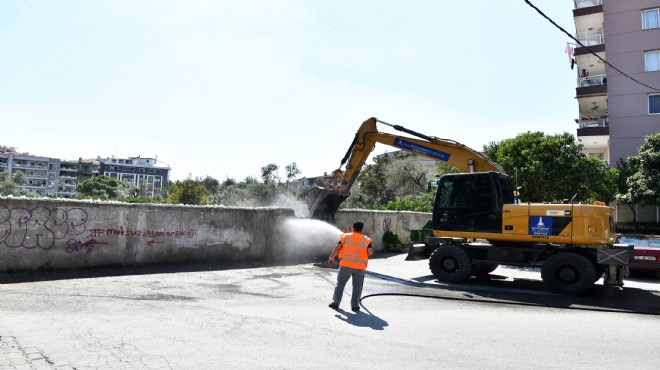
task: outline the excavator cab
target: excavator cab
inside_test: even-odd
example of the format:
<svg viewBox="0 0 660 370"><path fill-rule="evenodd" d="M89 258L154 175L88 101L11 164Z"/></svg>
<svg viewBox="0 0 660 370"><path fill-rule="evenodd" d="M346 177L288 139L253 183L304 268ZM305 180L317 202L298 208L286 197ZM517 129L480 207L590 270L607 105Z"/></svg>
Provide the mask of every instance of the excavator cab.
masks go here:
<svg viewBox="0 0 660 370"><path fill-rule="evenodd" d="M511 204L515 202L512 184L507 175L492 171L481 173L465 173L444 175L439 181L433 211L433 225L435 230L472 232L501 233L502 227L502 212L503 204Z"/></svg>

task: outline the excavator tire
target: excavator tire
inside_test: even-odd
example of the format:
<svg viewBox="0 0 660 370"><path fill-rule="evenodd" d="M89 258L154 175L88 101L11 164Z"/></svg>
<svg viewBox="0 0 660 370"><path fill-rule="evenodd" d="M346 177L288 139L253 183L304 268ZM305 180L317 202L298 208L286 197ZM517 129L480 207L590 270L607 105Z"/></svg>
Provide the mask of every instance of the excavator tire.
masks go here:
<svg viewBox="0 0 660 370"><path fill-rule="evenodd" d="M448 245L437 248L431 255L429 261L430 270L437 279L444 282L460 282L468 279L472 272L472 267L471 260L466 250L462 247L454 245Z"/></svg>
<svg viewBox="0 0 660 370"><path fill-rule="evenodd" d="M472 269L472 275L475 276L484 276L489 274L495 270L500 265L496 264L483 264L479 263L477 264L473 264Z"/></svg>
<svg viewBox="0 0 660 370"><path fill-rule="evenodd" d="M545 261L541 271L542 279L547 286L554 292L571 296L581 295L587 292L593 285L596 279L596 269L593 263L585 257L575 253L564 252L553 255Z"/></svg>

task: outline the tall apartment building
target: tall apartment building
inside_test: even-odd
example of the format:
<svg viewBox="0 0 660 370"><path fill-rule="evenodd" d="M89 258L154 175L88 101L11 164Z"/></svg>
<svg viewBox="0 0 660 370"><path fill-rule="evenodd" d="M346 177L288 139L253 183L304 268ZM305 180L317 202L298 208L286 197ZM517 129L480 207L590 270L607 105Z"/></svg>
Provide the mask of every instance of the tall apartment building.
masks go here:
<svg viewBox="0 0 660 370"><path fill-rule="evenodd" d="M644 142L644 136L660 133L660 90L660 51L660 0L574 0L573 14L576 28L576 37L585 47L576 46L574 52L578 74L576 92L576 97L579 103L579 114L577 136L583 145L585 154L601 157L615 168L619 160L638 154L638 149ZM639 81L654 88L645 87L616 70L612 66ZM612 65L608 65L591 53L587 47Z"/></svg>

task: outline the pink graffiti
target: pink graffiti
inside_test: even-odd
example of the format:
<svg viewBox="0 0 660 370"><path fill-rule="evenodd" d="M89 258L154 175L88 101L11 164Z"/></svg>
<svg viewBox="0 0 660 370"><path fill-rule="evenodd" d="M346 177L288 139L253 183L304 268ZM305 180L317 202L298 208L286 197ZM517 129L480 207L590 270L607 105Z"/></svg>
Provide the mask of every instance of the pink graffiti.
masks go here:
<svg viewBox="0 0 660 370"><path fill-rule="evenodd" d="M106 243L97 241L96 239L90 239L84 243L80 241L74 239L70 239L67 243L68 246L64 250L69 253L78 252L87 247L86 253L91 253L94 247L98 244L108 244Z"/></svg>
<svg viewBox="0 0 660 370"><path fill-rule="evenodd" d="M88 236L90 238L95 238L106 235L107 236L122 236L140 238L150 238L163 237L180 238L185 237L192 238L196 236L196 229L184 230L167 230L159 231L143 229L141 230L135 230L119 226L119 228L106 228L108 229L94 228L90 229Z"/></svg>
<svg viewBox="0 0 660 370"><path fill-rule="evenodd" d="M75 236L83 234L86 230L87 213L84 209L78 208L65 209L59 208L50 209L41 205L30 209L20 207L11 209L0 204L0 243L10 248L23 248L30 249L39 248L46 250L52 248L56 240L61 240L68 236Z"/></svg>

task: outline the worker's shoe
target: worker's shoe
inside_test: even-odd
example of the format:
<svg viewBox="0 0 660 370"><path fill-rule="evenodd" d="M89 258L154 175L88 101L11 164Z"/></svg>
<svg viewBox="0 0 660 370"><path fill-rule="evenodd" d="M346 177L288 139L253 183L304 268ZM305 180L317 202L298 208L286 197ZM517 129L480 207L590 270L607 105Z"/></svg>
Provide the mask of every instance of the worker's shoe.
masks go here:
<svg viewBox="0 0 660 370"><path fill-rule="evenodd" d="M354 312L358 312L360 311L360 307L353 307L352 310Z"/></svg>
<svg viewBox="0 0 660 370"><path fill-rule="evenodd" d="M339 306L333 303L331 303L330 302L329 307L335 310L338 310L339 307L337 307Z"/></svg>

